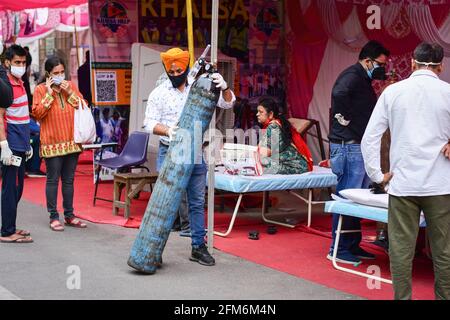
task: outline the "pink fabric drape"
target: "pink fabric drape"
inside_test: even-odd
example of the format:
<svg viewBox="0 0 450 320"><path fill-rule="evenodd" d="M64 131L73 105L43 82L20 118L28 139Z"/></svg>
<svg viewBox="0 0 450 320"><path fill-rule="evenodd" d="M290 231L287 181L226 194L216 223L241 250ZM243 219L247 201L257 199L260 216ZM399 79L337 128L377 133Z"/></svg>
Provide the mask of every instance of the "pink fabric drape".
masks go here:
<svg viewBox="0 0 450 320"><path fill-rule="evenodd" d="M48 33L56 28L56 30L67 32L73 32L74 24L78 30L83 30L89 27L89 22L88 7L86 3L85 5L74 6L66 8L58 8L50 9L46 8L38 9L30 9L24 10L19 13L20 17L20 31L17 38L28 42L39 39L48 35ZM4 37L7 41L10 38Z"/></svg>
<svg viewBox="0 0 450 320"><path fill-rule="evenodd" d="M68 7L72 5L76 5L85 4L89 1L85 0L18 0L1 0L0 5L0 10L6 10L19 11L27 9L42 8L46 7L51 8L61 8Z"/></svg>
<svg viewBox="0 0 450 320"><path fill-rule="evenodd" d="M435 15L438 19L434 18L429 7L424 6L420 7L417 6L408 8L408 12L412 27L413 31L422 39L426 41L433 42L437 43L443 47L445 55L450 56L450 41L447 41L443 38L449 36L446 34L441 34L439 30L441 20L437 20L441 17L436 14ZM450 10L447 8L447 12Z"/></svg>
<svg viewBox="0 0 450 320"><path fill-rule="evenodd" d="M369 39L379 41L390 50L393 55L401 55L413 51L417 44L424 40L421 36L417 34L414 25L417 25L417 21L411 21L410 16L408 13L409 9L414 6L410 4L401 6L395 19L389 27L384 26L379 30L375 29L369 30L365 22L367 18L366 10L367 6L358 6L358 13L364 32ZM430 11L437 28L439 28L448 16L450 8L450 4L442 4L438 5L422 5L417 8L426 6Z"/></svg>
<svg viewBox="0 0 450 320"><path fill-rule="evenodd" d="M390 7L383 2L379 1L384 10L383 25L380 30L371 30L367 28L367 7L372 4L376 4L376 1L351 1L323 0L311 1L294 0L286 2L286 16L291 30L288 34L287 63L288 72L287 81L287 100L290 113L295 117L307 117L308 109L313 96L313 90L328 41L334 41L354 52L359 51L359 47L354 46L356 42L350 44L345 42L345 35L342 28L352 9L356 8L361 28L361 38L365 37L369 40L378 40L391 51L393 57L408 56L421 41L436 41L440 43L447 49L449 44L443 40L443 36L437 31L448 18L450 10L450 1L414 1L396 2ZM409 6L427 6L427 11L421 14L411 11ZM401 67L396 65L397 71ZM329 91L323 94L330 95Z"/></svg>
<svg viewBox="0 0 450 320"><path fill-rule="evenodd" d="M316 5L312 4L305 13L301 16L301 9L298 1L286 1L286 10L291 30L289 35L287 59L288 60L287 93L287 101L291 117L306 118L308 113L308 107L313 95L313 85L316 81L327 43L328 37L323 29L316 21L320 21L320 17Z"/></svg>

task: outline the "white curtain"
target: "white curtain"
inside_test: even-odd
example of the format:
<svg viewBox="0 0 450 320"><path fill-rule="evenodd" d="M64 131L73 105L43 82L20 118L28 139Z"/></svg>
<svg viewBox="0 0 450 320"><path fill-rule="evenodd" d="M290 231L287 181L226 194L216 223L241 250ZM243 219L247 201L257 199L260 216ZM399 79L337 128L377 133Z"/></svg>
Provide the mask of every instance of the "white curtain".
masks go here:
<svg viewBox="0 0 450 320"><path fill-rule="evenodd" d="M398 3L392 3L388 5L383 4L382 6L381 4L381 16L384 29L385 28L391 28L396 21L402 7L402 4Z"/></svg>
<svg viewBox="0 0 450 320"><path fill-rule="evenodd" d="M308 117L319 121L321 128L322 138L327 139L329 131L329 109L331 106L331 90L338 75L347 67L357 62L360 48L368 41L361 27L357 12L355 7L345 22L338 27L341 28L341 35L345 35L345 39L359 39L352 44L359 45L355 48L347 45L349 42L343 44L343 38L335 37L329 39L315 85L313 91L313 98L309 106L308 113ZM312 137L308 137L308 145L313 155L314 163L317 163L321 159L319 146L316 139ZM325 150L328 157L328 144L324 142ZM316 134L315 129L309 132Z"/></svg>
<svg viewBox="0 0 450 320"><path fill-rule="evenodd" d="M437 43L443 47L445 56L450 57L450 41L444 37L449 37L448 33L443 33L437 28L432 16L429 6L419 5L411 5L407 7L407 10L411 23L412 30L417 34L419 38L429 42L433 42Z"/></svg>
<svg viewBox="0 0 450 320"><path fill-rule="evenodd" d="M322 136L325 139L329 139L327 138L329 131L329 109L331 106L331 91L337 76L345 69L358 61L359 52L345 48L334 40L330 39L327 44L323 60L319 72L317 80L314 86L313 98L309 106L308 117L319 121L321 126ZM318 162L320 158L320 150L316 139L308 136L308 145L313 155L314 163ZM328 157L328 144L324 143L325 149ZM314 130L310 131L315 134Z"/></svg>
<svg viewBox="0 0 450 320"><path fill-rule="evenodd" d="M75 31L75 27L72 25L67 25L60 23L56 28L57 31L66 32L74 33ZM88 27L90 26L86 26L82 27L76 27L76 31L79 32L84 31L90 28Z"/></svg>
<svg viewBox="0 0 450 320"><path fill-rule="evenodd" d="M323 0L317 0L319 10L324 28L329 37L333 39L338 43L353 48L361 48L365 44L366 38L361 28L355 6L352 12L346 22L347 24L349 21L350 28L345 26L341 23L337 8L335 1Z"/></svg>

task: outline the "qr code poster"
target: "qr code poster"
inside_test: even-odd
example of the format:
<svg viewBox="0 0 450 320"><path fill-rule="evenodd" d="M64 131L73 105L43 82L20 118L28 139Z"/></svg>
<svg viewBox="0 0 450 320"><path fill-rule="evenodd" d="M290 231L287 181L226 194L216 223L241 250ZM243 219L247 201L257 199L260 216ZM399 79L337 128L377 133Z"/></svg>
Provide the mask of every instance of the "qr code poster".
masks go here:
<svg viewBox="0 0 450 320"><path fill-rule="evenodd" d="M117 75L116 71L95 71L95 83L96 101L100 103L118 103L117 92Z"/></svg>

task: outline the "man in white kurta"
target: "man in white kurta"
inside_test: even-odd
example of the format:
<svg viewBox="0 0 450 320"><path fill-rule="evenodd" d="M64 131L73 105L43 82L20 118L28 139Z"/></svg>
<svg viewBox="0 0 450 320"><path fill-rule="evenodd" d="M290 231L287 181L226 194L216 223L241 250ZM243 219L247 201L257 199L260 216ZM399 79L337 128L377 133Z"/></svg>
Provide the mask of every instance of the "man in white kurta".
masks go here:
<svg viewBox="0 0 450 320"><path fill-rule="evenodd" d="M377 183L389 184L388 188L389 198L389 252L395 299L411 299L412 295L411 285L412 281L411 273L419 225L420 212L424 211L434 265L436 299L450 299L450 111L450 85L439 79L438 75L442 72L443 49L439 45L423 43L415 49L412 64L414 73L408 78L388 87L379 98L364 135L361 146L366 170L371 180ZM390 172L383 174L380 168L380 143L382 135L389 128L391 132Z"/></svg>

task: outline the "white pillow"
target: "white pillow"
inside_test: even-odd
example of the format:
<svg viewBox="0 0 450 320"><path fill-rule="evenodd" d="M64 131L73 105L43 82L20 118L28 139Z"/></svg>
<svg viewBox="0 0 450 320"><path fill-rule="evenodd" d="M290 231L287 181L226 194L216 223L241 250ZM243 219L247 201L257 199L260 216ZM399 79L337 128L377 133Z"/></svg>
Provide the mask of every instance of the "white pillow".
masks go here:
<svg viewBox="0 0 450 320"><path fill-rule="evenodd" d="M345 198L359 204L376 207L379 207L388 209L388 204L389 194L374 194L368 189L347 189L340 191L340 195ZM425 226L425 218L423 212L421 212L419 224L421 226ZM333 199L340 201L337 197L333 197ZM341 201L346 201L345 199Z"/></svg>
<svg viewBox="0 0 450 320"><path fill-rule="evenodd" d="M347 189L339 192L341 196L342 196L356 203L362 204L364 205L384 208L388 208L388 202L389 194L375 194L370 191L370 189Z"/></svg>

